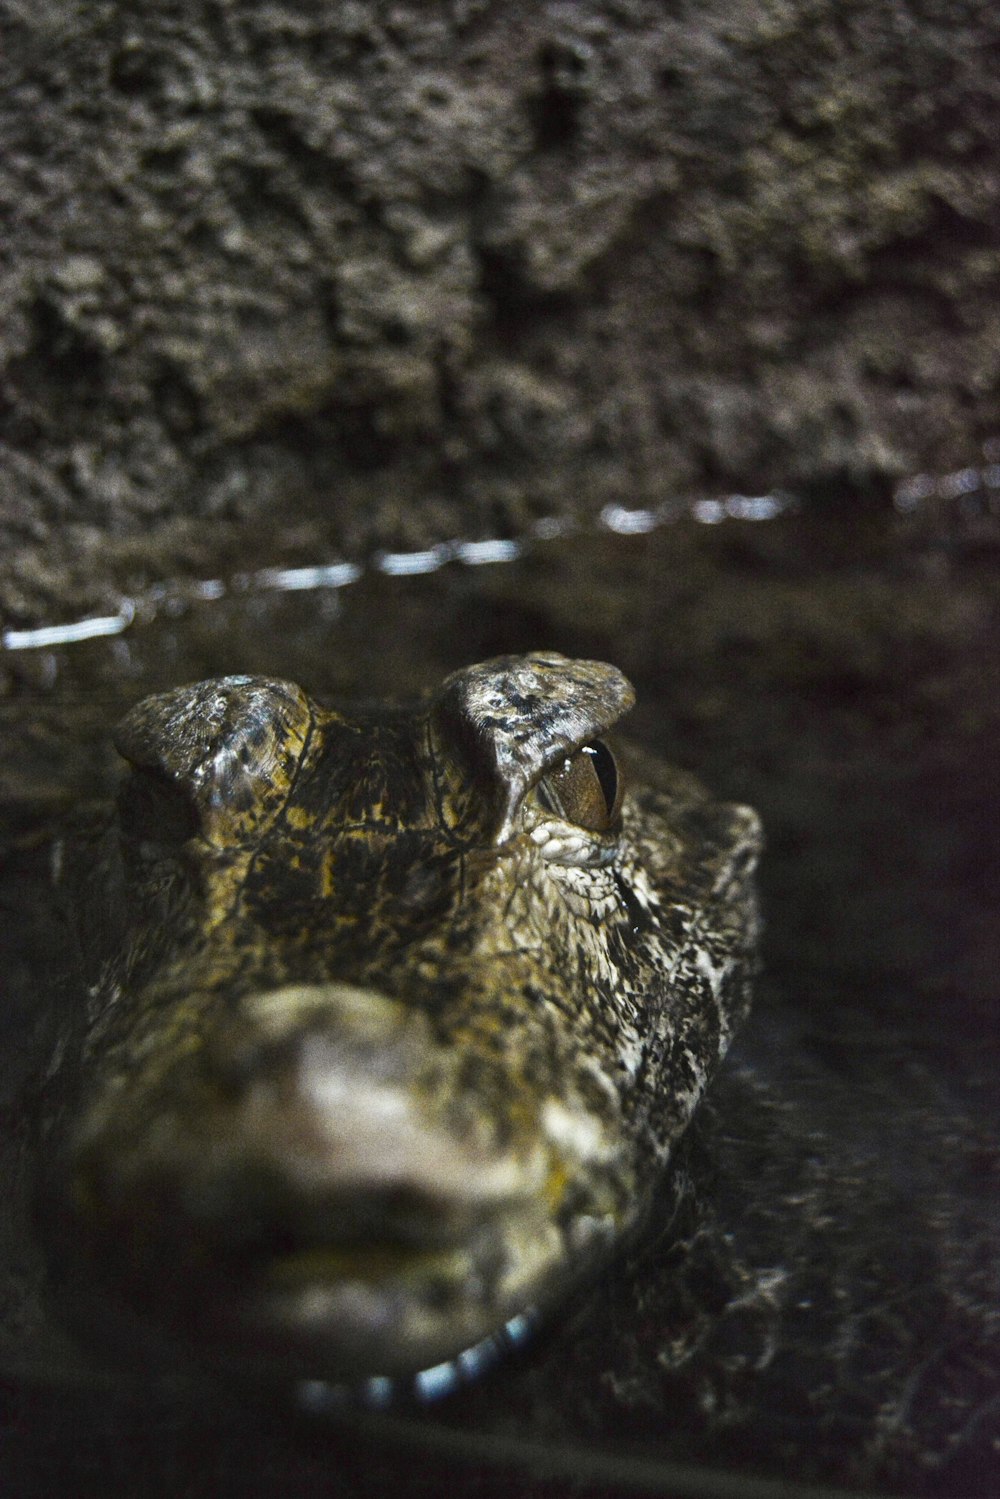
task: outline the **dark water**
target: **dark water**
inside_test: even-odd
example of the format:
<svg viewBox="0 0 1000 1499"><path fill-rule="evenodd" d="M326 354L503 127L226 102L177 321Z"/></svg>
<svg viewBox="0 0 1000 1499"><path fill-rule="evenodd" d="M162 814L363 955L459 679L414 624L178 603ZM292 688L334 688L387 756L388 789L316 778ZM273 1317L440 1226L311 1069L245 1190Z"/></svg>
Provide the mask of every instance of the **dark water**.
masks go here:
<svg viewBox="0 0 1000 1499"><path fill-rule="evenodd" d="M0 719L7 782L3 903L5 1173L28 1172L22 1132L23 1088L37 1067L45 984L60 955L46 883L51 824L69 804L106 794L114 776L106 732L121 710L148 691L223 672L266 672L297 679L317 697L407 695L459 665L500 652L543 646L616 661L638 687L631 736L762 811L770 843L762 878L768 926L756 1012L683 1146L646 1241L493 1376L427 1410L313 1419L234 1390L168 1389L154 1372L129 1382L68 1342L52 1318L19 1202L0 1227L0 1371L7 1407L0 1471L5 1493L344 1494L403 1493L769 1495L815 1484L851 1492L990 1496L1000 1488L1000 1134L998 1119L997 731L1000 719L996 551L947 517L919 525L873 518L849 526L787 514L767 522L681 523L639 535L594 534L526 547L510 562L397 576L373 568L344 588L178 589L145 606L126 631L75 645L10 652Z"/></svg>

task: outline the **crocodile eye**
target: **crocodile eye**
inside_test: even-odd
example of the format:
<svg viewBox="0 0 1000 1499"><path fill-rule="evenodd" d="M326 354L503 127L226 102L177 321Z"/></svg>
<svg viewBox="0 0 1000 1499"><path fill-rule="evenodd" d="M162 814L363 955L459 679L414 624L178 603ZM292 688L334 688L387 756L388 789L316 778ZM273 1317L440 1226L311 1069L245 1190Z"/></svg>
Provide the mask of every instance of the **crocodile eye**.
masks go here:
<svg viewBox="0 0 1000 1499"><path fill-rule="evenodd" d="M568 822L592 832L606 832L615 824L620 809L622 790L621 780L614 755L603 741L595 740L586 744L549 771L539 784L539 794L544 804L553 812Z"/></svg>

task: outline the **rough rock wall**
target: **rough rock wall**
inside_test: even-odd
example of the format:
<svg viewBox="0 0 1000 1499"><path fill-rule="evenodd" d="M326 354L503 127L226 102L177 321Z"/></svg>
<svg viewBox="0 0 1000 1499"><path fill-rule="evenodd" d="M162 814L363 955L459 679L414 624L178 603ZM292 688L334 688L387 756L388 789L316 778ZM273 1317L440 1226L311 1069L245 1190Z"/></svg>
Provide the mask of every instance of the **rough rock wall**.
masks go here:
<svg viewBox="0 0 1000 1499"><path fill-rule="evenodd" d="M661 501L693 489L783 487L880 496L906 470L974 460L979 440L996 432L1000 374L999 9L989 0L445 0L313 4L298 0L155 0L137 9L118 0L0 0L0 529L0 607L15 622L90 605L166 571L238 564L281 527L284 547L349 551L520 527L534 514Z"/></svg>

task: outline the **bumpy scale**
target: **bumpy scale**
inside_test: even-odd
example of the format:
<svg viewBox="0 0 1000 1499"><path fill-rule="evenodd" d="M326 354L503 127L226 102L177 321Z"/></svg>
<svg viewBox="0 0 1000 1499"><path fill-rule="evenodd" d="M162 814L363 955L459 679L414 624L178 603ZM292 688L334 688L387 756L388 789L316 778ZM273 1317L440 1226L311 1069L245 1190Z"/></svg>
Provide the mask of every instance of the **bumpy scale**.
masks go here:
<svg viewBox="0 0 1000 1499"><path fill-rule="evenodd" d="M614 756L600 737L632 704L632 689L615 667L542 653L497 659L453 674L430 700L408 709L324 710L289 682L231 676L151 697L133 709L116 731L116 745L130 765L114 817L86 854L79 934L90 987L60 1042L61 1123L53 1129L45 1197L58 1232L115 1296L206 1361L296 1377L383 1386L490 1342L560 1294L643 1218L663 1166L746 1009L758 921L752 879L761 837L751 809L715 803L691 776L623 749Z"/></svg>

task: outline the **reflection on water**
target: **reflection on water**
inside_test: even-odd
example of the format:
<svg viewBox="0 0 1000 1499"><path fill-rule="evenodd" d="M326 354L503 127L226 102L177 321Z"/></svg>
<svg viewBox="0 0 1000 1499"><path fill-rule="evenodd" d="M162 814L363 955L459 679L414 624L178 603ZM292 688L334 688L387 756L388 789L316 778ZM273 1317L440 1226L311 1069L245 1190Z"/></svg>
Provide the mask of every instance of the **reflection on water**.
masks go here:
<svg viewBox="0 0 1000 1499"><path fill-rule="evenodd" d="M266 568L235 576L228 584L220 579L190 580L174 585L156 584L135 598L125 599L114 614L54 625L4 630L1 641L6 650L17 651L75 644L85 640L120 634L138 617L146 620L186 600L214 600L228 591L243 593L337 590L357 582L367 570L360 563L341 560L318 565ZM436 572L450 563L470 567L515 562L534 544L553 541L566 534L570 523L551 517L538 520L524 539L488 538L477 540L455 540L412 551L377 551L371 558L369 569L389 577L412 577ZM769 495L754 497L734 495L727 498L692 501L686 511L699 523L716 524L727 518L756 522L773 520L792 508L793 502L787 496ZM631 509L618 505L604 507L596 527L617 535L644 535L684 515L684 509L673 504L654 509Z"/></svg>
<svg viewBox="0 0 1000 1499"><path fill-rule="evenodd" d="M336 561L292 567L268 567L224 579L186 580L182 583L157 583L133 598L124 598L114 613L65 623L3 630L0 642L7 651L43 649L124 633L137 617L148 619L160 612L184 607L185 601L218 599L228 591L246 592L339 590L357 582L367 570L360 561ZM600 513L593 529L623 536L642 536L687 517L702 525L717 525L727 520L758 523L776 520L798 508L798 500L789 494L778 492L752 496L740 494L669 502L654 508L607 505ZM576 527L567 518L545 517L535 522L524 537L448 541L412 551L377 551L367 567L389 577L411 577L435 572L451 563L470 567L515 562L534 545L560 539ZM958 501L968 517L996 517L1000 493L1000 441L1000 437L983 443L984 463L939 475L916 474L897 484L892 502L898 514L914 517L937 501Z"/></svg>

